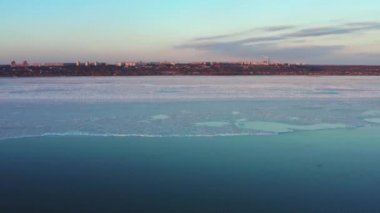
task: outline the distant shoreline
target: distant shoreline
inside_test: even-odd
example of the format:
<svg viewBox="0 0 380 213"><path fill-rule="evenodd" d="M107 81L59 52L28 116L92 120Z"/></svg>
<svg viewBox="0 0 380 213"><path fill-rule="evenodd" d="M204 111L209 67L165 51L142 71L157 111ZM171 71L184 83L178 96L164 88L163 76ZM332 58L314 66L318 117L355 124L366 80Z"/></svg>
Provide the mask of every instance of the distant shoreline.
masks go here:
<svg viewBox="0 0 380 213"><path fill-rule="evenodd" d="M29 65L0 65L0 77L34 77L95 76L272 76L270 75L279 76L380 76L380 66L358 65L306 65L284 64L270 64L264 65L233 63L186 63L180 64L160 63L128 64L111 65L105 64L79 64L70 63L66 64Z"/></svg>

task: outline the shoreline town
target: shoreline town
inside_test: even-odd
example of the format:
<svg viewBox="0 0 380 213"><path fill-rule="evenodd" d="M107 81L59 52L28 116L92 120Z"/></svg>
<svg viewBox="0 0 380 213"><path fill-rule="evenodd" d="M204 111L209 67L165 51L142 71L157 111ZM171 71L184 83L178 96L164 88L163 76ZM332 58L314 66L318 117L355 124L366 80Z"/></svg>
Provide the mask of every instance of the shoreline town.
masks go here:
<svg viewBox="0 0 380 213"><path fill-rule="evenodd" d="M172 75L226 75L295 75L328 76L338 75L357 76L380 76L380 66L358 65L311 65L299 64L277 63L272 63L265 61L261 63L249 62L207 62L185 63L161 62L124 62L115 64L111 64L95 62L58 63L30 64L26 61L18 64L14 60L11 64L5 65L0 65L0 77L47 77L70 76L149 76Z"/></svg>

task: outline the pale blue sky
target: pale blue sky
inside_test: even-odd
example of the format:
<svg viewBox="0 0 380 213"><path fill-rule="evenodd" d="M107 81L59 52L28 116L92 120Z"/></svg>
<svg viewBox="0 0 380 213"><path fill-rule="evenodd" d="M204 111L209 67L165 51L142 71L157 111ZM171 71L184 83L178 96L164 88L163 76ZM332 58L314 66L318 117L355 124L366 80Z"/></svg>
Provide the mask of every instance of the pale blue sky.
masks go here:
<svg viewBox="0 0 380 213"><path fill-rule="evenodd" d="M372 64L380 64L380 2L376 0L286 0L133 0L0 0L0 63L8 63L12 60L20 61L26 59L31 62L49 62L85 60L96 60L110 62L144 60L152 61L159 60L181 61L226 60L259 60L265 57L270 57L274 60L281 61L313 63Z"/></svg>

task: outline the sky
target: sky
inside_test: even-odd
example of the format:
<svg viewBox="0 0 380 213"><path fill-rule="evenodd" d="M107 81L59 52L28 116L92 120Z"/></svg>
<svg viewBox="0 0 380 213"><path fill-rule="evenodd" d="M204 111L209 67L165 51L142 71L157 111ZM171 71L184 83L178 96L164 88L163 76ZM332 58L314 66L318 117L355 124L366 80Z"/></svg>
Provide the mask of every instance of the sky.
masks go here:
<svg viewBox="0 0 380 213"><path fill-rule="evenodd" d="M316 64L373 64L380 65L380 0L215 0L0 0L0 63L8 64L13 60L20 62L27 59L30 63L57 62L98 61L110 63L124 61L169 61L182 62L205 61L259 61L269 57L272 61L281 62Z"/></svg>

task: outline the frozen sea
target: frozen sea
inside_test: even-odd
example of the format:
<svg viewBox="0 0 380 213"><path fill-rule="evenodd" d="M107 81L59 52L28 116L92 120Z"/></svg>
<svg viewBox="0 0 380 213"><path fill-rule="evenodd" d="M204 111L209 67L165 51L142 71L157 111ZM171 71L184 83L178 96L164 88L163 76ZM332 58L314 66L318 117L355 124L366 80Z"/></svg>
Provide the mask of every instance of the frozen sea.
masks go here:
<svg viewBox="0 0 380 213"><path fill-rule="evenodd" d="M194 77L74 77L52 78L0 78L0 212L380 212L380 168L377 164L380 160L380 77L293 77L266 76L212 77L198 76Z"/></svg>

